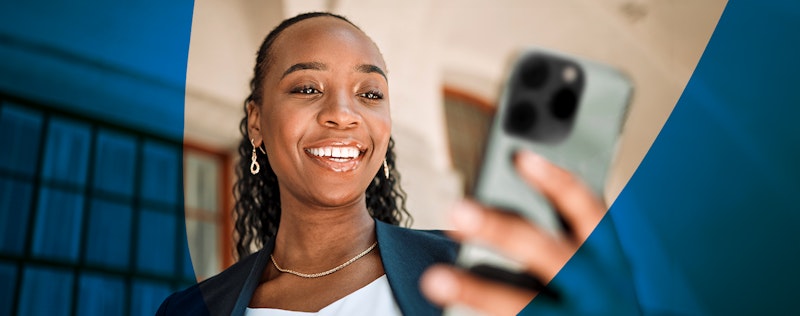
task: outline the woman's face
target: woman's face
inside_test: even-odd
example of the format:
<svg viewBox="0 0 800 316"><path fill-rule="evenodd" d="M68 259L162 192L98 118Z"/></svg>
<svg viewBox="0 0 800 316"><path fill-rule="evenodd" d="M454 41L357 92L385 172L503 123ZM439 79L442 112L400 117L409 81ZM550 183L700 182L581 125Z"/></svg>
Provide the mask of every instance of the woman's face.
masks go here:
<svg viewBox="0 0 800 316"><path fill-rule="evenodd" d="M387 149L391 128L388 88L384 61L376 46L365 34L346 22L332 17L316 17L301 21L285 29L276 39L272 46L263 88L262 104L251 106L249 116L250 133L258 146L263 141L270 163L278 178L282 198L294 198L301 202L327 208L352 205L363 200L365 191L381 166Z"/></svg>

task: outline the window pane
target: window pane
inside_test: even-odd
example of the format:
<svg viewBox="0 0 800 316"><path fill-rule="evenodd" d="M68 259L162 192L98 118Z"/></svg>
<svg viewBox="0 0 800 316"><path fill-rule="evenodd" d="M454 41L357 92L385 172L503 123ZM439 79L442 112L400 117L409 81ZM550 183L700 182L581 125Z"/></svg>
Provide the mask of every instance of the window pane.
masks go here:
<svg viewBox="0 0 800 316"><path fill-rule="evenodd" d="M86 180L90 141L91 141L89 127L85 124L80 123L63 119L53 118L50 123L47 135L46 147L42 172L44 178L50 180L56 180L78 185L84 185Z"/></svg>
<svg viewBox="0 0 800 316"><path fill-rule="evenodd" d="M89 220L88 235L86 247L86 263L101 265L113 268L127 269L129 265L131 246L131 233L132 211L129 205L105 201L101 199L94 199L91 205L91 216Z"/></svg>
<svg viewBox="0 0 800 316"><path fill-rule="evenodd" d="M173 277L175 273L176 247L175 239L176 235L176 216L172 213L159 212L145 209L141 211L138 233L137 258L137 267L140 272L156 273Z"/></svg>
<svg viewBox="0 0 800 316"><path fill-rule="evenodd" d="M169 146L165 144L153 142L146 142L143 149L142 176L140 189L143 198L154 201L172 204L177 204L177 194L180 189L178 181L178 177L183 171L179 165L178 149L174 146Z"/></svg>
<svg viewBox="0 0 800 316"><path fill-rule="evenodd" d="M449 143L453 166L462 176L464 180L464 192L470 192L474 185L477 177L477 171L482 157L485 144L485 139L491 125L493 114L475 102L451 97L446 95L444 105Z"/></svg>
<svg viewBox="0 0 800 316"><path fill-rule="evenodd" d="M41 113L5 104L0 110L0 148L4 148L4 152L0 157L0 169L15 171L28 175L34 175L39 154L39 149L42 121Z"/></svg>
<svg viewBox="0 0 800 316"><path fill-rule="evenodd" d="M32 199L32 185L29 183L4 179L0 179L0 229L3 233L0 236L0 252L8 254L22 254L25 244L25 238L29 220L31 197Z"/></svg>
<svg viewBox="0 0 800 316"><path fill-rule="evenodd" d="M132 196L134 179L136 152L136 145L135 140L132 136L112 132L105 130L100 130L97 136L97 143L95 153L94 188L109 192L128 196Z"/></svg>
<svg viewBox="0 0 800 316"><path fill-rule="evenodd" d="M80 277L79 286L79 296L77 304L77 315L123 315L123 311L125 294L125 288L123 280L115 277L97 274L86 274Z"/></svg>
<svg viewBox="0 0 800 316"><path fill-rule="evenodd" d="M0 315L10 315L12 311L11 312L12 305L15 299L15 288L17 277L17 270L15 264L8 262L4 262L0 261Z"/></svg>
<svg viewBox="0 0 800 316"><path fill-rule="evenodd" d="M191 256L195 272L202 280L217 273L220 265L219 260L219 252L217 243L218 239L217 232L217 225L211 223L190 218L186 220L186 225L191 249Z"/></svg>
<svg viewBox="0 0 800 316"><path fill-rule="evenodd" d="M83 195L43 187L40 193L38 209L33 240L33 254L42 257L72 261L77 260L80 239L81 219L83 211Z"/></svg>
<svg viewBox="0 0 800 316"><path fill-rule="evenodd" d="M217 212L218 207L219 177L219 160L212 156L202 154L195 152L187 152L185 164L184 168L185 172L185 180L184 185L186 193L185 196L185 204L187 208L198 209L206 211Z"/></svg>
<svg viewBox="0 0 800 316"><path fill-rule="evenodd" d="M63 315L65 316L70 314L72 300L73 274L67 270L54 269L41 267L28 266L24 269L23 278L23 282L18 315Z"/></svg>
<svg viewBox="0 0 800 316"><path fill-rule="evenodd" d="M158 308L163 301L172 291L166 284L162 284L143 281L135 281L132 288L133 290L131 304L131 316L137 316L142 315L151 316L155 314Z"/></svg>

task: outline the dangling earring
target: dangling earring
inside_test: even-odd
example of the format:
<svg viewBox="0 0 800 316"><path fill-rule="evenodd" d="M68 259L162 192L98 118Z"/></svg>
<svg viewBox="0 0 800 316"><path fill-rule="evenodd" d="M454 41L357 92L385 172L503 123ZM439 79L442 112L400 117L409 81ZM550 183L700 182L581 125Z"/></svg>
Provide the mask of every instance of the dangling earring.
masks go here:
<svg viewBox="0 0 800 316"><path fill-rule="evenodd" d="M389 178L389 168L386 160L384 160L383 163L383 169L386 180L387 179Z"/></svg>
<svg viewBox="0 0 800 316"><path fill-rule="evenodd" d="M252 175L254 175L258 174L260 170L260 166L257 160L256 146L254 145L254 141L255 140L251 139L251 145L253 146L252 151L251 160L250 171Z"/></svg>

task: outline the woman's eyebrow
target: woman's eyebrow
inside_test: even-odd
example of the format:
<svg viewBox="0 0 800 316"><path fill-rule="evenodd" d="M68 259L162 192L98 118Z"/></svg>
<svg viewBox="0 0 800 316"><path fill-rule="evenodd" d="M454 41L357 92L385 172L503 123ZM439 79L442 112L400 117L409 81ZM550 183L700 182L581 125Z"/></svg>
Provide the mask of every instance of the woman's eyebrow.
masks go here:
<svg viewBox="0 0 800 316"><path fill-rule="evenodd" d="M291 66L282 74L281 79L282 79L291 73L301 70L313 70L324 71L328 69L327 65L323 63L317 62L305 62L301 63L298 63ZM376 73L382 75L387 81L388 79L384 71L379 67L375 65L369 64L362 64L355 67L355 71L362 73Z"/></svg>
<svg viewBox="0 0 800 316"><path fill-rule="evenodd" d="M388 79L386 76L385 72L379 67L375 65L369 64L362 64L355 67L356 71L363 73L377 73L381 75L388 81Z"/></svg>
<svg viewBox="0 0 800 316"><path fill-rule="evenodd" d="M322 71L327 70L327 66L325 64L318 62L306 62L304 63L298 63L291 66L282 74L281 79L285 78L289 74L296 71L303 70L317 70Z"/></svg>

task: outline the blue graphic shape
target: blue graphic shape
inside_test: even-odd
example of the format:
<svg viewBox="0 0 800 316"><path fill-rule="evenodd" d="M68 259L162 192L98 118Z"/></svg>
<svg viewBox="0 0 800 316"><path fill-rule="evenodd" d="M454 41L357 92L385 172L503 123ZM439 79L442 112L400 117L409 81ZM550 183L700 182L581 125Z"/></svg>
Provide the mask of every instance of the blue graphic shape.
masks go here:
<svg viewBox="0 0 800 316"><path fill-rule="evenodd" d="M636 301L622 299L617 303L637 305L644 314L710 314L714 315L797 314L800 308L796 303L796 284L800 283L800 237L797 232L800 225L797 197L800 192L800 128L800 96L796 93L797 75L800 71L800 45L794 33L800 28L800 3L793 1L756 2L733 1L728 4L700 61L675 108L648 153L598 229L552 282L553 287L592 287L591 280L573 278L588 269L582 260L587 254L612 252L615 246L603 241L613 220L623 250L631 265L629 277L622 267L610 270L623 284L627 276L636 289ZM522 313L537 315L551 307L552 301L536 298ZM604 291L620 289L616 284L605 283ZM580 302L591 304L595 294L583 293L589 296Z"/></svg>

